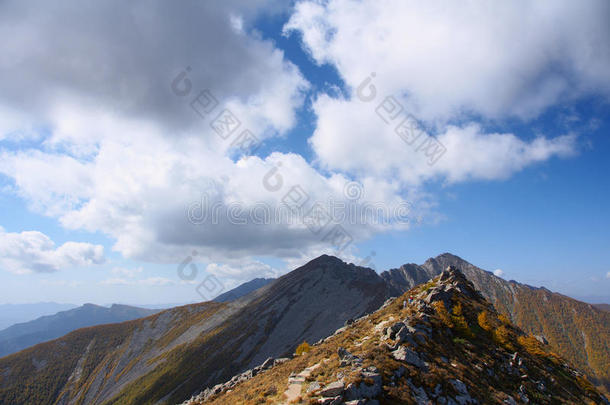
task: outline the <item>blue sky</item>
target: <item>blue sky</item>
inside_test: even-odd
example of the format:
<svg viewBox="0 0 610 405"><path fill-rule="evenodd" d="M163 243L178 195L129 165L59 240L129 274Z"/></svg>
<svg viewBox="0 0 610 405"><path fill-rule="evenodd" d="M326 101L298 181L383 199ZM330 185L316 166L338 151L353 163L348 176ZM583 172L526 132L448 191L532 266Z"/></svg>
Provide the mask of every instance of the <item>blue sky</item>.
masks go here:
<svg viewBox="0 0 610 405"><path fill-rule="evenodd" d="M368 256L379 271L450 252L505 278L551 289L589 302L610 302L610 214L609 210L610 94L610 46L604 1L585 6L559 2L537 7L524 3L486 8L475 2L463 9L439 2L443 14L413 3L336 1L300 2L282 7L262 1L258 6L186 4L169 12L161 2L131 9L129 18L114 32L98 22L115 17L111 4L87 11L69 3L60 11L65 18L40 22L46 8L7 3L2 16L21 33L0 59L0 115L4 118L0 128L0 282L3 286L2 303L40 302L160 304L199 301L255 277L276 277L324 252L358 263ZM354 241L340 251L312 231L301 223L237 224L222 218L218 224L196 223L187 215L204 195L225 208L237 205L251 218L257 204L276 210L290 185L302 185L314 202L338 201L361 209L368 203L382 204L389 212L408 202L410 221L390 225L341 223ZM211 130L212 115L199 118L188 105L194 95L208 88L222 107L231 111L262 143L250 157L226 140ZM421 152L403 142L374 114L384 96L391 96L415 118L426 137L438 140L447 151L432 165ZM358 98L357 87L373 71L377 99L368 104ZM186 98L172 93L171 83L187 67L192 89ZM265 189L263 178L275 166L284 184L279 191ZM180 262L196 264L197 274L191 281L177 275ZM219 284L202 295L196 288L209 277ZM348 184L356 185L363 195L354 201L344 192ZM514 31L524 11L532 16L530 26ZM151 14L172 14L161 22L147 17ZM44 47L33 46L30 37L37 37Z"/></svg>

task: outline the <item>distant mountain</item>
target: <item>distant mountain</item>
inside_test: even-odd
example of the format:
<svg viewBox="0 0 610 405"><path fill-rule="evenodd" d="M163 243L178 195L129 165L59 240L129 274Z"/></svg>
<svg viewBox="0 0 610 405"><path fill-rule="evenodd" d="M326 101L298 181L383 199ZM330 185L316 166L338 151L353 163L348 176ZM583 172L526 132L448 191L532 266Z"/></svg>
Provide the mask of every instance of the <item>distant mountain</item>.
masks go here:
<svg viewBox="0 0 610 405"><path fill-rule="evenodd" d="M49 315L24 323L18 323L0 331L0 357L19 351L33 345L60 337L74 330L84 327L125 321L147 316L159 311L115 304L108 308L92 304L85 304L83 306Z"/></svg>
<svg viewBox="0 0 610 405"><path fill-rule="evenodd" d="M41 344L0 359L0 403L23 404L77 404L110 404L175 403L183 401L202 388L213 385L264 361L268 357L284 356L293 353L297 345L305 340L311 342L324 338L343 325L345 321L376 310L387 298L387 289L383 280L372 270L345 263L336 257L322 256L237 300L223 303L209 302L170 309L146 318L117 324L103 325L77 330L59 339Z"/></svg>
<svg viewBox="0 0 610 405"><path fill-rule="evenodd" d="M492 303L499 312L508 315L513 322L527 332L544 336L558 353L586 372L598 384L602 384L610 391L610 313L602 310L594 306L542 288L536 288L513 281L507 281L473 265L455 255L446 253L427 260L423 265L409 264L382 273L381 277L385 279L391 287L391 294L397 296L418 284L425 278L440 274L444 268L451 265L460 268L477 289Z"/></svg>
<svg viewBox="0 0 610 405"><path fill-rule="evenodd" d="M235 376L225 383L207 389L182 405L214 405L259 403L274 404L464 404L605 404L609 401L584 379L580 372L552 353L549 346L517 328L491 306L457 268L450 267L433 280L411 290L397 300L389 301L371 315L356 320L325 340L305 349L302 355L289 359L270 359L260 366Z"/></svg>
<svg viewBox="0 0 610 405"><path fill-rule="evenodd" d="M47 315L51 315L61 311L72 309L77 307L77 305L69 304L64 304L52 302L38 302L40 303L17 304L0 304L0 330L4 329L14 324L25 322Z"/></svg>
<svg viewBox="0 0 610 405"><path fill-rule="evenodd" d="M233 289L214 298L213 301L218 302L226 302L233 301L254 291L270 283L276 279L270 278L256 278L248 282L244 283Z"/></svg>

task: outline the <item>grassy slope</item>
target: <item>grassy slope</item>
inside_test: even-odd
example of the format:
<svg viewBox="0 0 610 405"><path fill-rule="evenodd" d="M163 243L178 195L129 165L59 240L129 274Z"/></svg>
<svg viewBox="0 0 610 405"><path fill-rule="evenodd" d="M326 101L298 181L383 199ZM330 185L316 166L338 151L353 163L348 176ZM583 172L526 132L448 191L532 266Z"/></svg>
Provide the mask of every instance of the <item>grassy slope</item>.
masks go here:
<svg viewBox="0 0 610 405"><path fill-rule="evenodd" d="M226 304L205 303L171 309L145 318L115 324L101 325L77 330L61 338L34 346L28 349L0 359L0 403L5 404L53 404L59 396L65 396L74 399L79 403L85 403L85 395L87 390L98 377L105 382L114 374L119 360L135 331L144 327L146 323L155 323L162 314L171 311L179 322L173 322L161 340L154 342L149 342L135 360L125 367L130 368L150 350L154 348L161 350L189 327L202 319L210 316ZM82 357L80 378L69 380Z"/></svg>
<svg viewBox="0 0 610 405"><path fill-rule="evenodd" d="M463 272L500 312L510 317L517 326L529 333L544 335L557 352L581 369L599 386L603 387L610 394L610 312L604 311L591 305L542 288L534 288L517 282L504 280L493 275L452 254L443 254L433 259L429 259L430 266L439 272L450 264L466 270Z"/></svg>
<svg viewBox="0 0 610 405"><path fill-rule="evenodd" d="M543 334L557 351L571 362L592 376L596 383L610 389L610 313L595 308L588 304L554 293L549 294L546 290L521 288L518 294L518 301L513 318L516 324L522 325L523 329L534 334Z"/></svg>

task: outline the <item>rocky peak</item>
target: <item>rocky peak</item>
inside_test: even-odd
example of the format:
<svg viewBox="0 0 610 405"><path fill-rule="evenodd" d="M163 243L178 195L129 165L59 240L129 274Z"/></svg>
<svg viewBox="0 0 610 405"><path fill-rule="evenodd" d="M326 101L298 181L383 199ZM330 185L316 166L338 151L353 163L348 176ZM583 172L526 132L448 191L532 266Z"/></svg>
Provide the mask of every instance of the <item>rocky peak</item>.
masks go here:
<svg viewBox="0 0 610 405"><path fill-rule="evenodd" d="M455 266L448 266L441 274L439 280L439 285L451 286L472 297L479 296L480 295L474 285L465 275L462 271Z"/></svg>
<svg viewBox="0 0 610 405"><path fill-rule="evenodd" d="M451 307L451 301L456 293L462 294L470 299L480 302L485 300L474 286L472 282L468 280L464 274L455 266L448 266L441 274L438 278L438 282L425 291L428 294L422 299L426 304L430 304L435 301L443 301L446 307Z"/></svg>

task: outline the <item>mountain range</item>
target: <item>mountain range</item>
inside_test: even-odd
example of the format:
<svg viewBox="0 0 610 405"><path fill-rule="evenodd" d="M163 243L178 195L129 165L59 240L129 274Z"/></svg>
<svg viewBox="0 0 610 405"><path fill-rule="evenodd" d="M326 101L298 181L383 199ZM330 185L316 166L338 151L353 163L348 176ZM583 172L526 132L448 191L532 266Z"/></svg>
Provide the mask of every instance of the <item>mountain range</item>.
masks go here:
<svg viewBox="0 0 610 405"><path fill-rule="evenodd" d="M19 323L0 331L0 357L10 354L39 343L57 338L77 329L90 326L121 322L144 317L159 312L154 310L115 304L109 307L105 307L92 304L85 305L51 315L43 316L29 322Z"/></svg>
<svg viewBox="0 0 610 405"><path fill-rule="evenodd" d="M292 359L269 359L259 366L235 376L231 380L207 389L186 401L182 405L278 403L283 404L427 404L510 404L523 403L554 404L608 403L607 399L584 379L579 371L570 366L559 356L553 354L547 344L525 333L496 311L456 267L450 266L436 278L409 291L397 299L389 299L378 311L349 322L326 339L311 346L300 346Z"/></svg>
<svg viewBox="0 0 610 405"><path fill-rule="evenodd" d="M316 342L329 336L346 322L376 311L389 297L398 296L417 285L426 285L447 266L459 267L471 282L496 309L523 330L549 342L549 347L584 371L595 384L608 386L610 313L550 291L504 280L453 255L443 254L420 265L410 264L378 274L373 270L345 263L338 258L324 255L242 297L226 302L208 302L169 309L144 318L116 324L95 326L74 331L58 339L38 345L0 359L0 403L75 404L115 404L178 403L205 389L230 380L234 376L261 364L268 358L290 357L301 342Z"/></svg>
<svg viewBox="0 0 610 405"><path fill-rule="evenodd" d="M21 323L36 319L42 316L48 315L52 315L58 312L76 308L78 305L50 302L40 302L36 303L16 304L0 304L0 330L4 329L17 323Z"/></svg>

